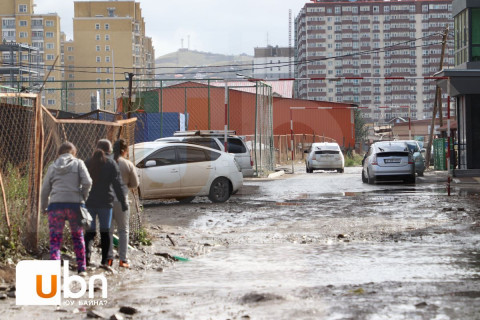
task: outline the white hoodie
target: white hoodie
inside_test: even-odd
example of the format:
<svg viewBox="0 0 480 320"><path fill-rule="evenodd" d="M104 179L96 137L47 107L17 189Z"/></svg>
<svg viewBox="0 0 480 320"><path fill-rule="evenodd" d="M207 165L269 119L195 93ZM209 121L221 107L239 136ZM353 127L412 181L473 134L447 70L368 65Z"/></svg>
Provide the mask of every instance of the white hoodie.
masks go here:
<svg viewBox="0 0 480 320"><path fill-rule="evenodd" d="M59 156L49 168L44 178L41 191L41 209L44 210L47 208L49 203L85 203L92 185L92 180L86 167L83 161L74 157L71 153L66 153Z"/></svg>

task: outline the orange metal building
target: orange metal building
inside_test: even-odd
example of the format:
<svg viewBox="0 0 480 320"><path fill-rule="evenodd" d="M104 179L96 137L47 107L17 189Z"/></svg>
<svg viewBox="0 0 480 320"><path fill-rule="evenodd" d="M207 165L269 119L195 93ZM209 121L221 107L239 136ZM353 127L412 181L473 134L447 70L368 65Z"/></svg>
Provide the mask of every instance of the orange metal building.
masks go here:
<svg viewBox="0 0 480 320"><path fill-rule="evenodd" d="M354 147L355 143L354 121L353 110L345 108L354 106L350 104L273 97L273 135L290 135L290 107L331 107L332 109L324 110L293 110L293 128L295 134L304 134L330 137L336 140L341 146ZM188 114L188 130L200 129L223 130L225 122L225 87L215 86L194 82L186 82L155 90L158 95L154 100L158 101L158 109L149 107L147 112L177 112ZM245 92L235 88L232 82L228 95L228 122L230 130L234 130L240 135L251 135L255 133L257 95L255 93Z"/></svg>

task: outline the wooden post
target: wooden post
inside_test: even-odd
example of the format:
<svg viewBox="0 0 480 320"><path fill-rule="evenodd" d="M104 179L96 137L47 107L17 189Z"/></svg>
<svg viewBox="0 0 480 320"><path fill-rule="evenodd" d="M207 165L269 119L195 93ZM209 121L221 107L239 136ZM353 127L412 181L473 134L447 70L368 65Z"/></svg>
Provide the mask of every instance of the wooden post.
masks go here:
<svg viewBox="0 0 480 320"><path fill-rule="evenodd" d="M43 163L44 147L43 140L44 136L43 125L43 121L40 95L37 95L35 102L35 121L34 128L35 132L34 141L34 149L32 162L34 167L31 172L33 175L32 180L34 184L30 186L31 192L29 211L27 217L26 249L32 252L36 252L38 249L38 233L40 218L40 193L42 181Z"/></svg>
<svg viewBox="0 0 480 320"><path fill-rule="evenodd" d="M0 174L0 183L2 194L3 201L5 212L5 216L6 222L9 232L9 237L11 237L11 234L12 232L9 218L8 209L6 195L4 186L1 171Z"/></svg>

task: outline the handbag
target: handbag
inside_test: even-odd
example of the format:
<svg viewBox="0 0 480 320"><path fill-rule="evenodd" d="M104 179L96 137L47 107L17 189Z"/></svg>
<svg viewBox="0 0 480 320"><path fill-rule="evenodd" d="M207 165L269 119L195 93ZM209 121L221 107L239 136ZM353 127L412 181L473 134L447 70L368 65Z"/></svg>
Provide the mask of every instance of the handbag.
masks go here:
<svg viewBox="0 0 480 320"><path fill-rule="evenodd" d="M93 219L91 215L86 207L82 205L80 205L79 212L78 220L78 224L85 229L87 229L91 226ZM80 179L80 172L78 170L79 177L79 181Z"/></svg>
<svg viewBox="0 0 480 320"><path fill-rule="evenodd" d="M93 220L91 215L86 207L82 206L80 206L80 213L78 218L78 222L80 226L86 229L90 228L91 225Z"/></svg>

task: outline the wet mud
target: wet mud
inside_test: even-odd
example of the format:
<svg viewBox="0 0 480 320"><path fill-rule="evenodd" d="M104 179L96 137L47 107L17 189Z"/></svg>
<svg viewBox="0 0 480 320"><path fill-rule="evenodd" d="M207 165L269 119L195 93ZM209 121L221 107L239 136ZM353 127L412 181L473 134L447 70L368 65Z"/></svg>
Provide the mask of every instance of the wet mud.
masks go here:
<svg viewBox="0 0 480 320"><path fill-rule="evenodd" d="M359 168L348 168L344 174L317 172L313 174L298 173L271 180L249 179L241 190L226 203L214 204L202 197L189 204L164 201L149 201L144 203L144 219L155 245L141 248L132 255L133 269L109 275L109 297L107 306L79 307L61 307L65 312L59 314L54 307L15 307L11 300L0 301L8 319L20 319L26 315L42 318L84 319L88 310L98 311L107 318L119 312L120 306L131 306L139 312L129 316L135 319L480 319L480 189L476 186L452 186L452 196L447 196L443 177L427 172L424 179L418 179L416 186L388 182L369 186L361 182ZM185 258L189 261L178 261L175 257Z"/></svg>

